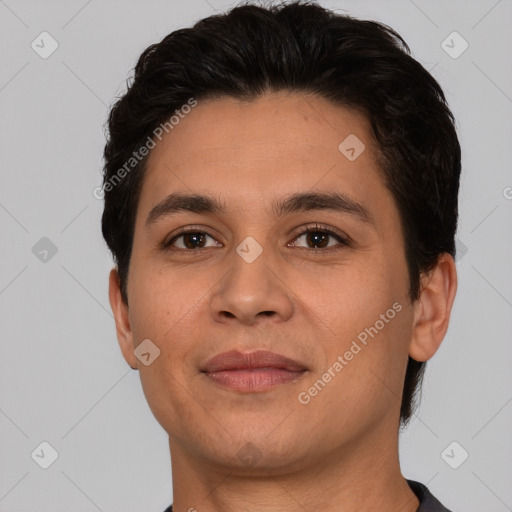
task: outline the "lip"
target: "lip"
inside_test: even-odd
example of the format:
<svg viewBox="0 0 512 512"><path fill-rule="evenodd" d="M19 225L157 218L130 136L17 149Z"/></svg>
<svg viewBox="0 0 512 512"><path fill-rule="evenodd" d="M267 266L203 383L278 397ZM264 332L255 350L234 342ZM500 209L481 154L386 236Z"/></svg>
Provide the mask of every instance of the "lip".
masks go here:
<svg viewBox="0 0 512 512"><path fill-rule="evenodd" d="M209 373L233 370L242 370L264 368L273 368L284 369L290 371L302 371L308 369L298 362L285 356L264 350L243 353L237 350L233 350L216 355L207 361L201 371Z"/></svg>
<svg viewBox="0 0 512 512"><path fill-rule="evenodd" d="M241 391L255 392L267 390L282 384L295 381L303 375L307 370L306 366L286 356L263 350L245 353L234 350L219 354L208 360L201 370L209 378L222 386Z"/></svg>

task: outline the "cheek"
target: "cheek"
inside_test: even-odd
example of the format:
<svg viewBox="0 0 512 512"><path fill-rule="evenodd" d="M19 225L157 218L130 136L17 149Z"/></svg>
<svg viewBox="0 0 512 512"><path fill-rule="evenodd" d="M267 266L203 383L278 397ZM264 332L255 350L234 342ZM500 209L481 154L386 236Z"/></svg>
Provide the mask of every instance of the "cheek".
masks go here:
<svg viewBox="0 0 512 512"><path fill-rule="evenodd" d="M143 388L151 408L152 404L162 400L166 405L174 395L178 396L186 378L190 378L191 370L186 365L191 359L194 349L197 349L197 334L201 332L197 310L203 306L204 287L197 279L179 278L178 274L163 270L155 270L148 265L143 271L134 263L129 292L129 316L135 346L139 345L143 340L148 339L156 346L160 353L148 367L139 362L139 371Z"/></svg>
<svg viewBox="0 0 512 512"><path fill-rule="evenodd" d="M411 338L412 308L407 294L408 288L405 268L401 267L402 261L381 257L376 253L357 267L351 266L338 269L322 287L322 292L308 303L310 309L315 311L325 319L329 326L329 334L322 342L326 357L325 364L313 378L331 381L322 392L324 404L325 410L339 410L339 421L345 421L343 415L349 410L359 415L385 414L392 401L400 400L407 361L408 347ZM336 377L332 378L327 373L330 367ZM309 293L304 289L305 297Z"/></svg>
<svg viewBox="0 0 512 512"><path fill-rule="evenodd" d="M193 315L194 309L201 303L204 296L205 288L204 282L186 271L172 270L162 265L138 265L133 261L133 272L130 291L130 319L133 332L138 334L137 338L143 336L167 344L168 337L173 337L173 333L182 329L182 325L187 322L189 316Z"/></svg>
<svg viewBox="0 0 512 512"><path fill-rule="evenodd" d="M396 261L391 261L375 252L353 263L337 266L327 273L314 279L298 275L294 290L315 314L329 327L331 342L336 349L344 349L340 342L354 339L361 333L377 324L379 332L383 330L399 316L397 310L406 306L408 284L404 280L404 271L398 268Z"/></svg>
<svg viewBox="0 0 512 512"><path fill-rule="evenodd" d="M328 423L336 426L328 435L335 439L343 432L349 438L358 434L362 428L375 428L382 422L384 417L394 416L393 421L397 421L407 362L407 343L410 338L410 309L404 305L398 313L393 309L383 309L383 315L388 311L387 322L364 311L359 313L358 320L364 327L360 329L352 329L343 327L343 319L339 323L339 332L345 330L346 334L338 336L337 343L328 347L328 364L310 379L301 391L307 393L301 397L303 401L309 400L308 404L303 406L310 421L314 422L313 430L323 428Z"/></svg>
<svg viewBox="0 0 512 512"><path fill-rule="evenodd" d="M201 413L191 401L191 394L189 389L197 375L197 369L192 366L195 354L200 346L204 345L204 340L199 339L203 331L198 324L199 319L198 310L202 304L200 300L203 294L197 293L193 286L188 286L178 293L161 279L155 287L141 287L141 293L137 296L131 317L134 336L139 340L150 338L160 350L158 357L148 366L139 363L139 372L143 391L152 413L165 430L183 438L187 437L186 426L193 424L193 418Z"/></svg>

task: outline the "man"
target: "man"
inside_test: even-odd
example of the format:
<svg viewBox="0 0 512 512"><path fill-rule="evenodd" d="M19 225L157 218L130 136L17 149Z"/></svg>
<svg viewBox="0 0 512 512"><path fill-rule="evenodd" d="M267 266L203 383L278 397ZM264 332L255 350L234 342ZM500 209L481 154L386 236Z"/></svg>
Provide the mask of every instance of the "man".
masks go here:
<svg viewBox="0 0 512 512"><path fill-rule="evenodd" d="M139 369L144 393L157 420L168 433L173 479L173 512L291 511L447 511L424 486L402 477L398 457L398 431L411 417L425 362L435 354L446 332L457 285L454 257L461 153L452 116L438 83L410 55L406 43L388 26L335 14L316 5L293 3L266 8L248 5L199 21L194 27L174 32L142 53L127 93L112 108L105 152L103 233L117 263L110 275L110 299L122 354L131 367Z"/></svg>

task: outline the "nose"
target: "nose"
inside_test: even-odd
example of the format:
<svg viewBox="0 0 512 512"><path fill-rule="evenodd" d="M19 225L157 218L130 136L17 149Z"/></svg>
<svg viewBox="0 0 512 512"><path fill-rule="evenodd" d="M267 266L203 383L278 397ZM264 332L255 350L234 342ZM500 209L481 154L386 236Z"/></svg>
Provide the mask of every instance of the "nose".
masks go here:
<svg viewBox="0 0 512 512"><path fill-rule="evenodd" d="M264 250L254 261L246 260L234 250L229 263L230 269L223 279L219 282L211 297L211 312L215 320L222 323L231 322L238 322L245 325L252 325L258 322L266 321L270 318L276 322L286 321L292 316L294 309L290 287L286 284L286 279L279 276L278 262L271 258L270 250Z"/></svg>

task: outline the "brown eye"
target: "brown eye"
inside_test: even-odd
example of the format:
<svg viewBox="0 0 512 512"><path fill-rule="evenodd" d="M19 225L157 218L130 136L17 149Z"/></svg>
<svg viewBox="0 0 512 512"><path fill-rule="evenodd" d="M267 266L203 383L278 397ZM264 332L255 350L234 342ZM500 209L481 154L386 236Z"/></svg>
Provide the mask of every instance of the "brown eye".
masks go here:
<svg viewBox="0 0 512 512"><path fill-rule="evenodd" d="M184 250L195 250L207 247L214 247L217 243L211 236L204 232L198 231L187 231L181 233L173 238L167 243L165 245L166 248L171 247ZM214 245L206 246L207 240L209 238L215 242Z"/></svg>
<svg viewBox="0 0 512 512"><path fill-rule="evenodd" d="M347 238L329 229L315 226L315 227L307 229L298 234L295 240L304 239L306 246L297 245L294 241L293 246L301 247L309 249L318 250L336 248L350 245ZM334 237L338 242L330 243Z"/></svg>
<svg viewBox="0 0 512 512"><path fill-rule="evenodd" d="M331 235L324 232L316 231L310 231L304 234L306 238L306 242L309 246L310 244L316 247L323 248L327 247L329 242Z"/></svg>

